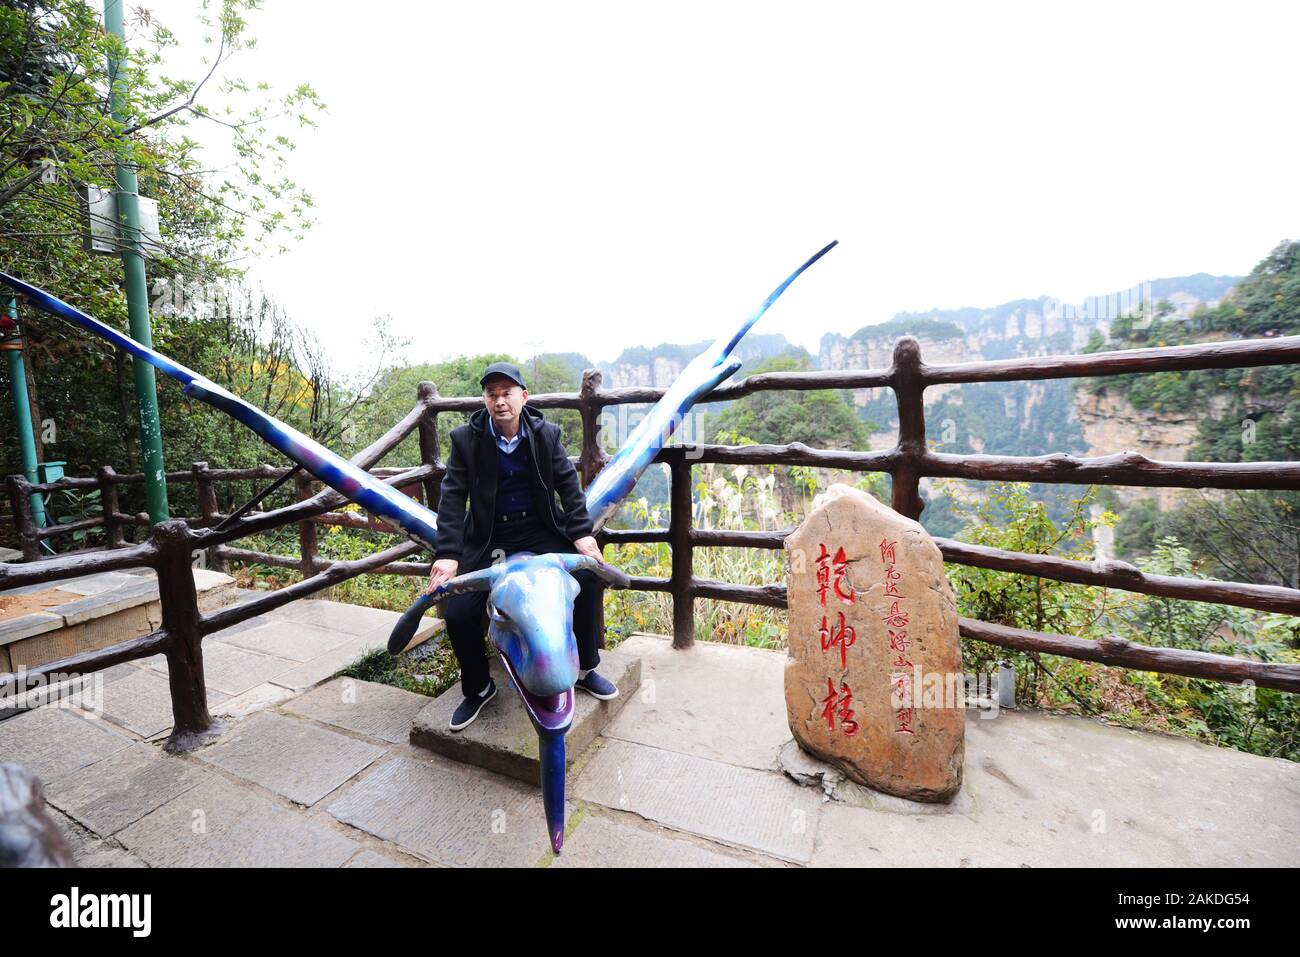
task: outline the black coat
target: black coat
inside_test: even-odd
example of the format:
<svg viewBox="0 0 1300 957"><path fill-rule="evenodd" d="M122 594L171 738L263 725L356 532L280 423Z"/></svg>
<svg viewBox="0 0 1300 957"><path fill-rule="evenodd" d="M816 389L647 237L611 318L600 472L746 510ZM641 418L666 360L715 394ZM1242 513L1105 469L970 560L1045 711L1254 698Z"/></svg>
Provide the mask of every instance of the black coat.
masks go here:
<svg viewBox="0 0 1300 957"><path fill-rule="evenodd" d="M495 522L499 448L488 425L490 413L484 408L473 413L468 422L450 431L451 446L437 509L438 528L435 559L457 558L461 572L475 569L485 554ZM520 418L521 442L529 442L535 467L531 475L534 502L545 526L570 542L593 534L593 523L588 514L578 475L562 444L560 426L546 421L541 411L524 404Z"/></svg>

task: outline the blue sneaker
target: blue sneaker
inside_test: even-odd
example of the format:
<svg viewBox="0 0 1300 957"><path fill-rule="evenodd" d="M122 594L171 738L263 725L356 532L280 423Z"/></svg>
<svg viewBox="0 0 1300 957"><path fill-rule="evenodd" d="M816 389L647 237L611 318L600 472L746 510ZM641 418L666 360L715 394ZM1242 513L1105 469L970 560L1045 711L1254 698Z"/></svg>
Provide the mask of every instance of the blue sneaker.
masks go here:
<svg viewBox="0 0 1300 957"><path fill-rule="evenodd" d="M574 686L601 700L607 700L619 697L619 690L615 685L598 674L594 670L589 672L585 678L580 678Z"/></svg>
<svg viewBox="0 0 1300 957"><path fill-rule="evenodd" d="M449 727L453 731L460 731L474 721L485 704L493 698L497 691L494 681L490 677L488 686L478 695L465 698L455 711L451 719Z"/></svg>

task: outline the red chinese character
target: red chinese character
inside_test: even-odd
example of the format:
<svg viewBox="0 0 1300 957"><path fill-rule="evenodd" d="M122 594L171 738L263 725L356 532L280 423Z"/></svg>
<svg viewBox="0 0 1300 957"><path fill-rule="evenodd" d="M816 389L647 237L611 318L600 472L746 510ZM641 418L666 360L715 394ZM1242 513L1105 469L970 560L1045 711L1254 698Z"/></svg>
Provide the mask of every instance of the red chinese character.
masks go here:
<svg viewBox="0 0 1300 957"><path fill-rule="evenodd" d="M899 601L892 602L889 614L882 619L890 626L896 628L903 628L907 626L909 619L907 613L901 611L899 605Z"/></svg>
<svg viewBox="0 0 1300 957"><path fill-rule="evenodd" d="M848 596L844 594L840 587L845 578L847 570L847 558L844 550L841 546L837 551L834 560L835 572L834 587L835 595L845 604L854 604L854 590L850 583Z"/></svg>
<svg viewBox="0 0 1300 957"><path fill-rule="evenodd" d="M831 731L835 730L836 707L839 707L838 716L841 722L841 729L846 736L850 736L856 733L859 727L857 722L853 720L854 712L851 708L852 695L849 686L841 682L840 691L837 696L833 681L827 677L828 693L823 706L822 715Z"/></svg>
<svg viewBox="0 0 1300 957"><path fill-rule="evenodd" d="M916 734L910 725L914 719L914 708L904 708L897 711L898 725L896 728L896 733Z"/></svg>
<svg viewBox="0 0 1300 957"><path fill-rule="evenodd" d="M833 626L828 627L828 621L827 616L823 616L819 635L823 654L835 645L839 644L842 669L847 667L846 653L848 647L856 642L856 629L852 626L847 626L844 612L839 612L838 630Z"/></svg>
<svg viewBox="0 0 1300 957"><path fill-rule="evenodd" d="M896 541L890 542L883 539L879 546L882 560L887 565L892 565L896 564L895 551Z"/></svg>
<svg viewBox="0 0 1300 957"><path fill-rule="evenodd" d="M827 564L829 554L825 543L820 543L821 554L816 559L817 565L816 579L820 605L826 606L826 594L830 580L830 570Z"/></svg>
<svg viewBox="0 0 1300 957"><path fill-rule="evenodd" d="M906 631L896 631L889 629L889 649L898 653L892 666L912 668L914 662L905 654L911 643Z"/></svg>

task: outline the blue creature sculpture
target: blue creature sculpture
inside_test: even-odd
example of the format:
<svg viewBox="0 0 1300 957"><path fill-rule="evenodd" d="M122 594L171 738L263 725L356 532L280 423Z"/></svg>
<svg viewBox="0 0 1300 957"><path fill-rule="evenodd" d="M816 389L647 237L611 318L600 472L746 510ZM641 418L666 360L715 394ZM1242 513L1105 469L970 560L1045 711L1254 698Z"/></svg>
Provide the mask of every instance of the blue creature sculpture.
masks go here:
<svg viewBox="0 0 1300 957"><path fill-rule="evenodd" d="M572 626L573 600L579 589L572 572L589 569L613 587L629 587L628 576L606 563L584 555L561 553L538 555L522 553L490 567L460 575L418 599L397 622L388 646L396 654L408 645L427 610L438 601L468 591L488 591L489 636L538 733L543 801L551 847L558 854L563 843L566 763L564 738L574 714L574 685L579 673L577 648ZM0 271L0 282L23 294L32 305L73 322L181 382L184 393L212 405L241 422L297 464L371 514L396 524L410 537L433 552L436 545L436 513L218 385L41 290ZM734 332L720 337L691 361L587 489L586 506L597 530L611 517L698 398L732 376L742 364L730 355L739 341L795 278L837 244L832 241L782 282Z"/></svg>

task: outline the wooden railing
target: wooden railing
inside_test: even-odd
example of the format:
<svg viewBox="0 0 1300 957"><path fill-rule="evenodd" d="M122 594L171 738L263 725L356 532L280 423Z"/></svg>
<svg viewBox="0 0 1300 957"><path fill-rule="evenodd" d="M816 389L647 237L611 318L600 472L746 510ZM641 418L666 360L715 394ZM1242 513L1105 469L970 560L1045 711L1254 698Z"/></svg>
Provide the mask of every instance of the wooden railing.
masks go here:
<svg viewBox="0 0 1300 957"><path fill-rule="evenodd" d="M157 573L163 627L150 634L45 663L16 674L0 674L0 698L24 692L20 685L91 673L120 663L163 653L167 659L173 711L173 730L164 746L169 750L188 750L209 737L217 727L208 711L200 642L206 636L359 575L377 571L427 574L428 564L408 570L402 560L421 551L414 542L392 547L355 561L299 561L306 577L293 585L206 615L199 611L191 558L197 549L221 556L230 541L295 523L311 523L331 514L335 525L359 516L332 512L347 500L328 489L281 508L242 516L217 529L222 516L206 515L197 527L177 518L154 525L147 541L127 545L110 531L110 548L69 553L20 563L0 563L0 591L106 571L146 567ZM423 383L416 406L386 434L351 460L357 466L370 469L413 431L420 430L422 455L433 456L438 436L427 409L436 392L431 384ZM424 465L404 470L375 470L392 473L384 481L400 488L419 482L430 488L434 468ZM42 486L24 486L13 476L8 482L16 512L21 513L29 491ZM122 517L106 507L105 521L119 524ZM103 470L97 479L71 479L75 483L103 481ZM106 487L115 487L111 474Z"/></svg>
<svg viewBox="0 0 1300 957"><path fill-rule="evenodd" d="M763 391L890 387L898 403L899 439L892 449L876 451L819 450L803 445L670 445L654 459L670 467L670 521L667 528L638 530L603 529L596 535L601 546L664 541L672 548L671 574L667 578L632 577L632 588L669 593L673 599L673 645L684 649L694 642L694 601L703 598L786 608L784 584L752 586L695 578L692 554L696 547L780 548L791 529L769 532L696 529L692 523L692 467L705 463L820 467L891 474L893 509L912 518L920 517L922 478L1168 487L1300 489L1300 462L1209 463L1152 461L1134 451L1086 459L1064 454L1033 457L941 454L928 448L925 436L924 389L937 385L1280 365L1300 362L1300 337L1068 356L1051 356L931 367L924 364L915 338L899 339L890 368L878 370L762 373L713 390L701 402L724 401ZM0 566L0 590L126 567L152 567L159 575L164 627L150 635L42 665L28 675L91 671L161 652L168 658L176 725L167 747L187 748L212 727L203 685L201 638L365 572L425 576L430 565L406 560L421 550L415 543L397 545L357 561L330 562L315 551L315 523L375 529L371 520L336 509L345 499L329 490L313 493L307 480L297 482L298 502L280 508L242 516L223 527L210 490L215 481L282 476L284 469L210 470L198 462L189 471L168 475L168 480L197 483L202 516L158 524L143 544L125 545L119 530L148 520L122 514L114 503L116 486L143 479L101 470L98 476L42 486L11 476L8 489L27 562ZM946 561L1074 583L1300 615L1300 589L1152 575L1120 561L1090 563L984 547L940 538L937 542ZM1113 637L1096 641L961 618L961 635L1000 646L1101 662L1112 665L1300 692L1300 665L1271 663L1210 653L1146 646ZM479 397L440 398L433 384L422 383L412 412L352 461L367 469L417 430L422 463L412 468L376 470L391 485L406 488L419 484L422 498L436 511L444 468L439 460L438 414L475 411L483 405ZM25 505L30 493L63 487L100 487L106 513L81 527L105 527L110 548L37 559L41 530L35 529ZM303 581L208 615L199 614L190 564L195 549L204 549L219 562L234 559L299 568ZM583 443L576 464L588 486L609 458L598 443L598 416L607 405L656 402L665 390L653 388L602 389L599 370L585 372L580 392L529 396L532 406L579 410ZM236 539L298 522L301 553L295 557L230 547ZM16 679L0 675L0 696Z"/></svg>
<svg viewBox="0 0 1300 957"><path fill-rule="evenodd" d="M892 388L898 405L899 439L892 449L868 452L816 450L799 443L779 445L669 447L657 458L671 467L670 522L668 530L605 532L604 542L669 542L672 548L672 574L666 579L633 578L633 586L672 593L674 608L673 644L686 648L694 639L693 599L703 598L787 607L785 585L746 586L694 578L690 550L706 546L780 548L788 532L709 531L691 528L691 465L707 462L754 465L798 465L890 473L892 480L892 507L900 513L918 519L923 506L918 487L922 478L941 477L996 481L1235 489L1300 489L1300 462L1201 463L1153 461L1133 451L1085 459L1066 454L1031 457L944 454L930 450L926 441L923 397L926 387L945 384L1012 381L1281 365L1300 362L1300 337L1123 351L1076 356L1046 356L930 367L923 363L918 342L909 336L898 340L889 369L840 372L778 372L755 375L707 394L700 401L719 401L770 389ZM945 561L1071 582L1300 615L1300 589L1149 575L1124 562L1087 563L937 539ZM1300 665L1269 663L1203 652L1145 646L1114 637L1097 641L961 619L962 636L1013 649L1042 652L1128 667L1300 692ZM654 401L659 390L617 390L617 401Z"/></svg>

